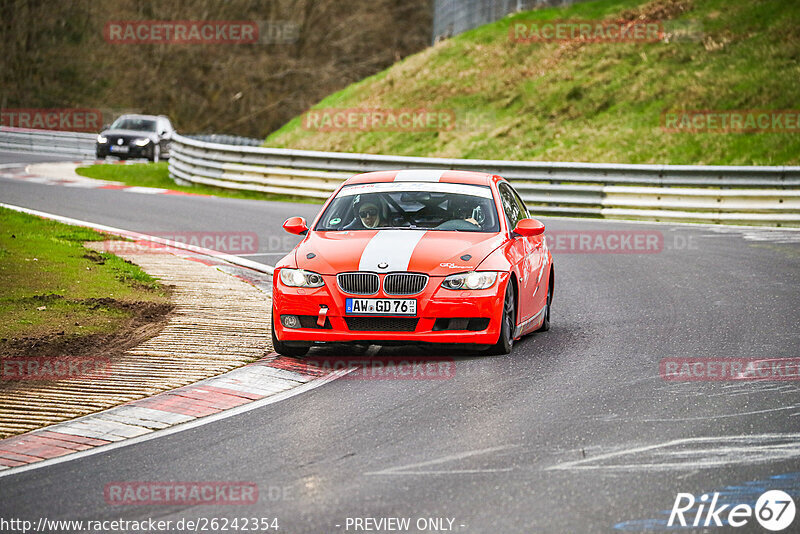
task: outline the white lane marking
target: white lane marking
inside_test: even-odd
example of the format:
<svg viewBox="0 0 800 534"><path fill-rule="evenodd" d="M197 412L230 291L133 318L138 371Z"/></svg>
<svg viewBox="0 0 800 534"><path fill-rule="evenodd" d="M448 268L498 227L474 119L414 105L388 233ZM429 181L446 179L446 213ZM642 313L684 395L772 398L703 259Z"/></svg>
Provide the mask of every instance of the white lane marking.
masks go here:
<svg viewBox="0 0 800 534"><path fill-rule="evenodd" d="M168 428L139 436L58 457L22 466L16 467L0 472L0 478L10 475L45 467L101 453L163 437L225 419L281 401L321 386L353 371L353 369L343 369L322 377L266 398L262 399L221 412L184 423Z"/></svg>
<svg viewBox="0 0 800 534"><path fill-rule="evenodd" d="M651 418L633 419L637 422L681 422L703 420L711 420L721 418L726 418L737 417L760 414L780 411L798 409L799 405L793 405L789 406L760 410L730 414L689 417L683 418ZM736 394L731 394L728 396L732 396Z"/></svg>
<svg viewBox="0 0 800 534"><path fill-rule="evenodd" d="M433 471L429 470L415 471L412 469L440 464L498 451L506 450L517 447L517 445L504 445L483 449L475 450L454 454L431 460L394 467L378 471L364 473L367 475L416 475L439 474L464 474L483 473L504 472L511 471L513 468L477 469L467 469L439 470Z"/></svg>
<svg viewBox="0 0 800 534"><path fill-rule="evenodd" d="M274 267L210 249L205 248L145 234L98 224L49 213L0 202L0 207L61 222L65 224L90 228L103 232L129 238L157 243L178 249L185 250L213 257L229 263L271 275L274 271Z"/></svg>
<svg viewBox="0 0 800 534"><path fill-rule="evenodd" d="M418 182L439 182L445 170L413 169L415 170L403 170L398 172L394 179L395 182L411 181Z"/></svg>
<svg viewBox="0 0 800 534"><path fill-rule="evenodd" d="M396 271L407 271L414 249L427 231L407 230L380 230L365 246L360 259L358 270L363 271L387 272ZM382 263L387 263L388 267L382 268L377 266Z"/></svg>
<svg viewBox="0 0 800 534"><path fill-rule="evenodd" d="M162 194L170 190L162 188L157 188L138 186L132 186L124 189L124 191L129 193L152 194Z"/></svg>
<svg viewBox="0 0 800 534"><path fill-rule="evenodd" d="M628 471L639 470L654 471L684 469L702 469L726 467L739 464L752 464L786 460L800 457L800 432L790 434L766 434L691 438L679 439L653 445L624 449L574 461L569 461L546 468L546 470L597 470Z"/></svg>

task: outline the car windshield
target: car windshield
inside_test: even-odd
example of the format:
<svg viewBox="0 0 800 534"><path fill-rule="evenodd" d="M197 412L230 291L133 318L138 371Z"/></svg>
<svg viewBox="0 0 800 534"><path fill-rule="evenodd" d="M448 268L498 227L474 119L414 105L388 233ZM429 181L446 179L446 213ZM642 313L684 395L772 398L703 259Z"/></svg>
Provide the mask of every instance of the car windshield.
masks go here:
<svg viewBox="0 0 800 534"><path fill-rule="evenodd" d="M125 117L121 117L114 122L111 126L111 129L133 130L138 131L145 131L152 132L156 131L156 121L151 119Z"/></svg>
<svg viewBox="0 0 800 534"><path fill-rule="evenodd" d="M499 232L499 222L491 190L486 186L439 183L390 182L386 183L360 184L344 187L325 210L316 226L315 231L365 230L374 229L420 229L444 231Z"/></svg>

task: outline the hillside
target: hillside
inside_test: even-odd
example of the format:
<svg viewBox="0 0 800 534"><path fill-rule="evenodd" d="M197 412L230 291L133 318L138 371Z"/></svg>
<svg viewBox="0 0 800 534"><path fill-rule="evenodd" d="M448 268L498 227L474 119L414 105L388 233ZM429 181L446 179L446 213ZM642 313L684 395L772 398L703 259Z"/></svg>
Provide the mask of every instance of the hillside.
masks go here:
<svg viewBox="0 0 800 534"><path fill-rule="evenodd" d="M430 131L317 131L297 117L267 138L264 146L406 155L528 160L639 163L765 165L800 164L800 136L796 127L792 133L668 132L662 127L662 112L680 110L797 110L800 106L800 3L792 0L599 0L559 9L553 8L517 14L442 42L321 100L313 109L388 109L427 108L454 115L456 127ZM511 42L509 30L514 22L564 20L656 20L662 22L667 38L657 42Z"/></svg>
<svg viewBox="0 0 800 534"><path fill-rule="evenodd" d="M127 0L100 3L95 0L0 0L0 109L61 108L99 108L107 124L124 112L167 114L182 133L223 133L262 138L326 95L384 69L400 59L425 48L431 40L430 0L182 0L178 2ZM114 41L106 30L111 23L131 28L140 23L168 23L179 21L213 22L238 21L260 27L257 43L176 43L159 41L131 43Z"/></svg>

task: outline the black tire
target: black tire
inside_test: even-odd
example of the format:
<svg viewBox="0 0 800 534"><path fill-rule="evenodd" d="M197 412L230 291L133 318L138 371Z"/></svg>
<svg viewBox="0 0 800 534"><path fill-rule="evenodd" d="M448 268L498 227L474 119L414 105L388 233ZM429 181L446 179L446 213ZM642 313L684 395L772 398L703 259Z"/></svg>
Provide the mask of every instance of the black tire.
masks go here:
<svg viewBox="0 0 800 534"><path fill-rule="evenodd" d="M501 329L497 343L489 349L489 353L495 355L505 355L511 353L514 343L514 333L516 322L516 317L515 294L511 280L509 280L505 294L502 316L502 320Z"/></svg>
<svg viewBox="0 0 800 534"><path fill-rule="evenodd" d="M294 345L291 346L278 340L275 334L274 309L271 321L271 326L272 342L274 350L280 355L292 357L300 357L306 355L310 348L310 346Z"/></svg>
<svg viewBox="0 0 800 534"><path fill-rule="evenodd" d="M548 282L548 290L544 313L545 317L541 327L536 332L545 332L549 330L550 326L551 310L553 294L553 277L551 276Z"/></svg>

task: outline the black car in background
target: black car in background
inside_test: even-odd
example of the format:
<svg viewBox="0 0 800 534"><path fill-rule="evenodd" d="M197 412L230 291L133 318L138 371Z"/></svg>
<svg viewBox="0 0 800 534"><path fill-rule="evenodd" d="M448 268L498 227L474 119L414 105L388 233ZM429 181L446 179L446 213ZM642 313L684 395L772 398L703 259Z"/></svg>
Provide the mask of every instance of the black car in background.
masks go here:
<svg viewBox="0 0 800 534"><path fill-rule="evenodd" d="M110 127L104 130L97 136L96 153L98 159L102 159L108 156L115 156L121 159L146 158L154 162L169 158L169 142L174 131L170 121L166 116L143 115L129 115L121 115Z"/></svg>

